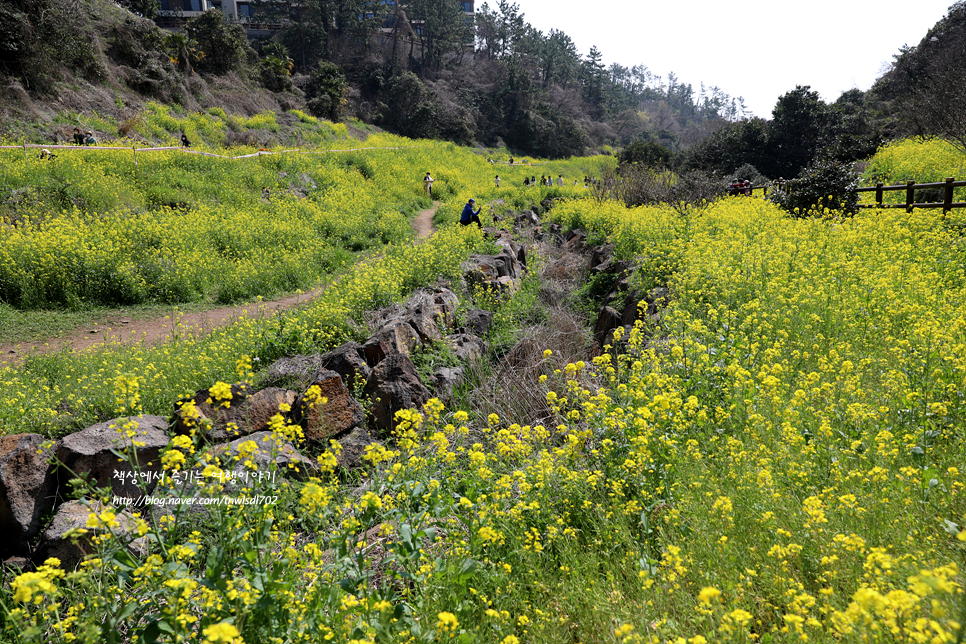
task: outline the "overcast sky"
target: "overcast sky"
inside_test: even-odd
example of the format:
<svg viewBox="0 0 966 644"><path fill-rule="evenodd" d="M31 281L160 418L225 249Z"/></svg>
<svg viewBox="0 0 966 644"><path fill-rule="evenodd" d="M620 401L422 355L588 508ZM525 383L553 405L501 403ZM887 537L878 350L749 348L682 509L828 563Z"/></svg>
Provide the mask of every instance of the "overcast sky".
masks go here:
<svg viewBox="0 0 966 644"><path fill-rule="evenodd" d="M903 44L917 45L927 30L945 15L954 0L809 0L747 0L738 3L719 0L599 0L563 3L559 0L515 0L526 21L545 34L555 28L568 33L584 57L594 44L602 53L605 64L617 63L629 67L641 63L663 78L672 71L684 82L693 84L696 94L701 82L745 99L746 106L757 116L769 118L778 97L798 85L809 85L829 103L851 87L867 90Z"/></svg>

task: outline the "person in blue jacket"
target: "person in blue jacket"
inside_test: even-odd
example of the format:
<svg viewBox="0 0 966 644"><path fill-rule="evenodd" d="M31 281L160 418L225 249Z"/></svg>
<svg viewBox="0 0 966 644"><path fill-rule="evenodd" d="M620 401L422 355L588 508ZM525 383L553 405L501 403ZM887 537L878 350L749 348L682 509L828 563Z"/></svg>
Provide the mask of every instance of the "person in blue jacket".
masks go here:
<svg viewBox="0 0 966 644"><path fill-rule="evenodd" d="M466 226L474 222L482 229L482 224L478 216L481 211L481 208L474 212L473 209L475 203L475 199L471 198L465 206L462 212L459 225Z"/></svg>

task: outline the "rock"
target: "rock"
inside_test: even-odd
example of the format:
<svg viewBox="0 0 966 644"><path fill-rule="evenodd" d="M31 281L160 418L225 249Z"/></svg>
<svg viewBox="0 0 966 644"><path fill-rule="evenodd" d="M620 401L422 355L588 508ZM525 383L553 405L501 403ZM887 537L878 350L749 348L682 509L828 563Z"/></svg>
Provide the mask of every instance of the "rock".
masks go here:
<svg viewBox="0 0 966 644"><path fill-rule="evenodd" d="M210 388L199 390L190 398L176 402L174 415L175 425L175 433L180 434L189 434L193 427L199 431L205 427L214 428L220 414L226 414L225 402L229 405L228 409L241 404L251 392L251 388L247 384L241 383L231 384L230 395L226 401L212 399ZM183 412L181 408L187 401L193 401L195 413L189 415Z"/></svg>
<svg viewBox="0 0 966 644"><path fill-rule="evenodd" d="M365 346L369 345L374 342L383 342L387 345L389 354L400 353L408 356L418 347L422 345L422 341L414 327L404 320L397 320L389 323L368 339Z"/></svg>
<svg viewBox="0 0 966 644"><path fill-rule="evenodd" d="M339 467L345 470L356 469L364 465L362 457L368 445L381 443L376 440L362 427L357 427L347 434L336 439L342 448L341 452L337 457L337 463Z"/></svg>
<svg viewBox="0 0 966 644"><path fill-rule="evenodd" d="M611 258L605 260L599 264L593 266L589 269L589 273L593 276L603 273L622 275L626 275L630 267L630 262L623 260L615 260Z"/></svg>
<svg viewBox="0 0 966 644"><path fill-rule="evenodd" d="M390 347L388 343L377 338L370 338L362 347L363 356L368 366L374 367L384 359L391 353Z"/></svg>
<svg viewBox="0 0 966 644"><path fill-rule="evenodd" d="M292 474L294 478L305 479L319 471L315 462L299 453L291 444L278 438L270 431L259 431L226 444L215 446L211 451L234 473L241 473L245 472L256 473L270 472L274 468L278 475ZM236 478L230 485L225 485L225 491L232 491L248 486L240 479ZM257 447L256 451L246 453L245 458L240 458L243 446L249 442L254 442Z"/></svg>
<svg viewBox="0 0 966 644"><path fill-rule="evenodd" d="M133 499L151 491L156 483L156 474L161 471L160 453L169 443L168 420L160 416L144 415L130 418L119 418L92 426L63 438L57 449L58 459L62 465L59 470L60 486L75 475L86 479L97 488L109 487L113 496ZM111 450L126 454L133 452L141 478L135 478L135 469L126 461L120 460ZM126 435L127 431L135 431L133 438Z"/></svg>
<svg viewBox="0 0 966 644"><path fill-rule="evenodd" d="M517 227L532 227L540 225L540 219L538 215L532 211L524 211L517 214L514 221L514 225Z"/></svg>
<svg viewBox="0 0 966 644"><path fill-rule="evenodd" d="M410 313L408 320L409 324L415 329L419 337L422 342L431 342L440 341L443 336L437 324L434 310L430 308L421 308Z"/></svg>
<svg viewBox="0 0 966 644"><path fill-rule="evenodd" d="M356 342L347 342L325 354L297 355L280 358L267 369L266 378L268 382L276 383L288 378L298 379L300 389L306 388L315 380L318 373L324 370L330 370L339 374L350 388L365 381L372 370L365 360L362 345Z"/></svg>
<svg viewBox="0 0 966 644"><path fill-rule="evenodd" d="M643 301L640 292L635 289L633 289L627 293L624 307L621 313L621 325L632 325L639 316L640 311L639 304ZM646 301L644 303L645 307L649 307Z"/></svg>
<svg viewBox="0 0 966 644"><path fill-rule="evenodd" d="M304 393L299 396L293 408L293 419L302 426L306 440L312 442L322 442L337 435L347 432L361 424L364 420L365 415L362 407L352 396L339 374L333 371L323 371L316 375L316 381L311 384L319 387L321 395L326 398L326 402L312 405Z"/></svg>
<svg viewBox="0 0 966 644"><path fill-rule="evenodd" d="M505 252L495 255L471 255L462 267L465 279L469 287L483 285L489 282L494 282L500 277L509 277L514 279L518 277L518 262L515 257Z"/></svg>
<svg viewBox="0 0 966 644"><path fill-rule="evenodd" d="M516 259L518 263L518 271L521 272L526 269L526 254L524 246L508 238L502 238L496 241L497 247L502 248L501 252L509 255Z"/></svg>
<svg viewBox="0 0 966 644"><path fill-rule="evenodd" d="M470 362L482 359L487 351L486 343L480 338L472 334L466 333L447 335L444 341L461 361Z"/></svg>
<svg viewBox="0 0 966 644"><path fill-rule="evenodd" d="M437 397L447 397L451 396L454 389L463 379L465 372L465 368L461 367L440 367L434 371L434 387Z"/></svg>
<svg viewBox="0 0 966 644"><path fill-rule="evenodd" d="M371 415L373 426L383 436L389 436L395 427L395 412L405 409L420 408L431 398L430 392L420 380L413 364L407 356L400 354L394 354L387 357L376 366L365 388L365 392L372 402Z"/></svg>
<svg viewBox="0 0 966 644"><path fill-rule="evenodd" d="M106 532L106 528L88 528L88 518L92 512L98 514L107 511L114 513L118 524L110 530L121 539L125 539L134 533L137 525L133 516L126 511L118 511L112 506L106 506L98 502L87 502L79 500L71 500L61 505L57 510L50 524L43 534L43 539L35 559L41 562L53 556L61 561L61 567L68 571L72 570L87 556L96 552L90 540L94 535ZM145 557L148 552L147 537L141 537L130 541L127 546L128 550L137 557ZM87 530L82 536L72 537L71 533L79 529Z"/></svg>
<svg viewBox="0 0 966 644"><path fill-rule="evenodd" d="M322 368L333 371L341 376L345 385L351 389L362 385L368 378L371 373L371 368L365 360L363 346L356 342L347 342L327 353L322 355L319 362ZM317 380L319 375L315 372L313 379Z"/></svg>
<svg viewBox="0 0 966 644"><path fill-rule="evenodd" d="M270 387L248 394L249 390L242 385L232 385L232 397L227 408L211 398L210 389L198 391L193 398L196 410L200 416L195 422L199 423L207 421L208 426L204 431L205 438L210 442L224 441L268 429L271 418L282 411L286 405L290 409L298 395L292 390ZM190 432L191 422L179 407L175 414L175 432L185 434Z"/></svg>
<svg viewBox="0 0 966 644"><path fill-rule="evenodd" d="M392 303L391 305L369 312L365 314L366 321L368 328L376 329L380 329L391 323L397 323L403 320L406 314L406 308L398 303Z"/></svg>
<svg viewBox="0 0 966 644"><path fill-rule="evenodd" d="M621 315L613 307L605 306L600 309L594 331L594 338L598 345L602 350L604 346L613 344L612 331L621 326Z"/></svg>
<svg viewBox="0 0 966 644"><path fill-rule="evenodd" d="M562 226L558 223L551 223L551 224L544 226L541 234L538 240L552 245L558 248L562 247L566 240L563 235Z"/></svg>
<svg viewBox="0 0 966 644"><path fill-rule="evenodd" d="M33 564L28 558L21 556L11 556L3 561L0 566L9 570L18 575L23 572L27 572L33 568Z"/></svg>
<svg viewBox="0 0 966 644"><path fill-rule="evenodd" d="M44 514L54 506L57 490L55 467L47 461L57 450L50 448L42 449L45 438L38 434L18 434L0 437L0 556L24 551L28 543L40 530L40 521Z"/></svg>
<svg viewBox="0 0 966 644"><path fill-rule="evenodd" d="M482 309L473 309L467 313L465 327L471 333L478 336L485 336L489 329L493 318L493 312Z"/></svg>
<svg viewBox="0 0 966 644"><path fill-rule="evenodd" d="M613 251L613 244L602 244L593 247L589 257L587 267L590 270L606 261L611 259Z"/></svg>
<svg viewBox="0 0 966 644"><path fill-rule="evenodd" d="M576 238L576 239L580 239L581 242L585 241L588 233L584 230L579 228L575 228L566 233L565 238L566 241L569 242Z"/></svg>
<svg viewBox="0 0 966 644"><path fill-rule="evenodd" d="M439 328L451 328L455 323L455 316L459 303L458 297L451 290L444 288L421 288L414 292L406 304L406 309L410 311L428 311Z"/></svg>
<svg viewBox="0 0 966 644"><path fill-rule="evenodd" d="M584 250L585 242L587 239L587 233L580 231L579 234L574 235L574 228L567 236L567 241L564 241L563 248L573 253L578 253Z"/></svg>

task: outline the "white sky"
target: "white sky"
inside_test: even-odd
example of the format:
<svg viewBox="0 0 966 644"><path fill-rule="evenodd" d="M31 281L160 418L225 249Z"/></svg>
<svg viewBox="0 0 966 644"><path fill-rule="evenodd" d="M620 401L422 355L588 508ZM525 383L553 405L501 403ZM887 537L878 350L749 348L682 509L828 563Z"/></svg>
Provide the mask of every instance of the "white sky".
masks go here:
<svg viewBox="0 0 966 644"><path fill-rule="evenodd" d="M701 81L734 96L744 96L746 106L757 116L768 118L779 96L799 85L810 85L828 103L850 88L867 90L903 44L916 45L946 13L953 0L749 0L730 2L719 0L594 0L587 2L552 0L515 0L526 21L545 34L554 28L567 32L584 57L594 44L602 52L604 64L646 65L651 72L665 77L671 71L698 93Z"/></svg>

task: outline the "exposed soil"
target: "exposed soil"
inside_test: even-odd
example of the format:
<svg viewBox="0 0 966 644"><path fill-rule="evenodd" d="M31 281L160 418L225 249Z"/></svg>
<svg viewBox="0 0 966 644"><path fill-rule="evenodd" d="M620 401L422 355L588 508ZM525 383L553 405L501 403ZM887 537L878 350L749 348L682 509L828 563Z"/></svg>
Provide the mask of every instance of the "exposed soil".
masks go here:
<svg viewBox="0 0 966 644"><path fill-rule="evenodd" d="M27 342L0 344L0 366L18 366L28 355L52 353L64 350L79 352L107 344L131 344L140 342L151 345L164 341L176 331L180 333L205 333L230 323L242 317L265 317L307 303L322 293L323 288L319 287L309 292L272 300L143 320L131 320L121 311L96 324L76 329L69 334L46 340ZM418 240L429 238L433 231L432 220L440 202L434 202L433 207L419 213L412 223Z"/></svg>
<svg viewBox="0 0 966 644"><path fill-rule="evenodd" d="M421 240L429 237L433 233L432 221L435 213L441 202L435 200L431 209L421 211L413 221L412 225L416 233L417 239Z"/></svg>

